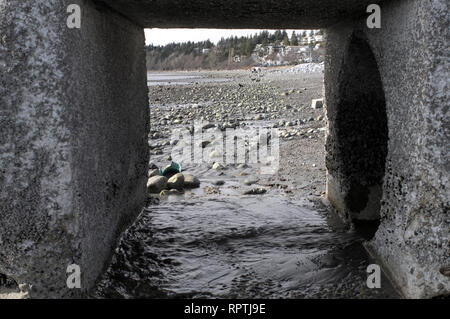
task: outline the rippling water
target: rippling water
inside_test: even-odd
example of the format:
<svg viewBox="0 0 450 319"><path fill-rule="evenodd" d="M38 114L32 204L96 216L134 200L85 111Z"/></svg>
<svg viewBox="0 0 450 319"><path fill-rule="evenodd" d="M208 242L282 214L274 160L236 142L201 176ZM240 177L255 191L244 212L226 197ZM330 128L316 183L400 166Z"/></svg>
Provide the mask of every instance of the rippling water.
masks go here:
<svg viewBox="0 0 450 319"><path fill-rule="evenodd" d="M306 207L303 203L290 201L281 197L254 197L244 196L237 201L235 197L223 198L205 198L194 194L188 199L175 198L147 208L132 227L125 233L113 259L113 263L98 287L95 297L120 298L286 298L389 297L398 296L383 277L383 289L373 290L366 288L366 268L371 262L361 245L362 239L352 232L338 232L331 229L322 214Z"/></svg>

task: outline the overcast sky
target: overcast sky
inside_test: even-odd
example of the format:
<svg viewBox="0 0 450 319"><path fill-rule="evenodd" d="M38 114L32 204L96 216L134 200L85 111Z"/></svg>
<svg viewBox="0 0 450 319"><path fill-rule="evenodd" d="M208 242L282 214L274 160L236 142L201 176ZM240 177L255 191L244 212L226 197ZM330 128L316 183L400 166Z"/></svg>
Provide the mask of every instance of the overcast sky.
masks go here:
<svg viewBox="0 0 450 319"><path fill-rule="evenodd" d="M241 29L145 29L147 45L153 44L154 45L164 45L173 42L186 42L191 41L195 42L209 40L214 43L217 43L222 37L226 38L232 36L244 36L256 33L264 30L248 29L243 30ZM293 30L287 30L289 37ZM276 30L268 30L272 32Z"/></svg>

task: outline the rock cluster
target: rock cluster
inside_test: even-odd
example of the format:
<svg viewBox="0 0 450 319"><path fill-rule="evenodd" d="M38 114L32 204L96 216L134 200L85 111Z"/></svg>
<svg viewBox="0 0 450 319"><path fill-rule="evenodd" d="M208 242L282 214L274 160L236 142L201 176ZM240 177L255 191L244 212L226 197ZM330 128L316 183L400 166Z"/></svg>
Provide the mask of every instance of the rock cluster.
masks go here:
<svg viewBox="0 0 450 319"><path fill-rule="evenodd" d="M184 174L180 173L176 174L169 178L160 175L156 175L150 176L155 173L152 170L149 174L150 178L148 180L147 184L147 188L148 192L152 194L169 195L173 195L182 194L183 189L189 189L196 188L200 187L200 180L196 177L192 175L188 174Z"/></svg>

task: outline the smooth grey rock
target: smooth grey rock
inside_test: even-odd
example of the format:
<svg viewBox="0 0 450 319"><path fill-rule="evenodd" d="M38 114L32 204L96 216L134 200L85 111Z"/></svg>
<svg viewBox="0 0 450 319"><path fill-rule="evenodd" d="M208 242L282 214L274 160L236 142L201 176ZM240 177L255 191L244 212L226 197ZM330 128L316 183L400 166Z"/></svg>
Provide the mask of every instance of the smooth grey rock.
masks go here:
<svg viewBox="0 0 450 319"><path fill-rule="evenodd" d="M166 177L162 176L155 176L150 178L149 179L147 185L147 189L149 193L155 193L155 194L159 193L164 189L166 188L168 180Z"/></svg>
<svg viewBox="0 0 450 319"><path fill-rule="evenodd" d="M184 187L187 188L197 188L199 187L201 182L200 181L197 177L194 176L189 174L185 174L184 177Z"/></svg>
<svg viewBox="0 0 450 319"><path fill-rule="evenodd" d="M184 184L185 178L185 177L182 173L178 173L169 178L167 182L167 188L172 189L182 189Z"/></svg>

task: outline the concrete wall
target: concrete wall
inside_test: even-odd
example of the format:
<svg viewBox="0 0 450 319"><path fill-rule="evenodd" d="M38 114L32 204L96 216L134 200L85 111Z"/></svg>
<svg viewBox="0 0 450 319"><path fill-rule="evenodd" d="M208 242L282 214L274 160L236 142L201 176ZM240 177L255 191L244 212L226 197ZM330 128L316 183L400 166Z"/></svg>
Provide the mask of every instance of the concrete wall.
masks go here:
<svg viewBox="0 0 450 319"><path fill-rule="evenodd" d="M146 169L149 155L147 140L149 118L143 30L132 22L102 6L94 6L91 1L36 0L32 1L0 0L0 244L0 273L6 274L21 284L31 285L31 297L68 297L82 294L91 287L110 255L120 230L139 213L145 199ZM82 273L82 290L67 290L66 285L66 266L73 263L80 265ZM70 30L66 25L68 3L82 4L82 28Z"/></svg>
<svg viewBox="0 0 450 319"><path fill-rule="evenodd" d="M381 205L381 223L374 239L367 246L384 264L386 270L406 297L429 297L450 293L450 280L439 271L443 267L448 267L450 260L449 233L450 228L448 178L449 167L448 149L449 145L448 88L449 52L448 43L449 36L448 11L446 0L420 1L393 1L382 7L382 28L378 30L367 29L364 22L344 22L327 30L326 93L328 116L333 121L341 97L338 80L346 62L346 54L352 35L359 34L366 38L377 61L385 95L389 136ZM345 188L340 187L341 178L333 179L336 168L344 163L328 158L330 178L328 191L333 193L333 201L345 202ZM331 122L329 141L336 138L336 122ZM327 144L328 152L333 153L334 143ZM361 119L362 126L366 119ZM344 204L344 210L349 208Z"/></svg>
<svg viewBox="0 0 450 319"><path fill-rule="evenodd" d="M345 18L366 16L366 9L369 4L382 3L389 0L347 0L343 1L329 0L202 0L94 0L98 2L102 2L146 28L209 28L272 29L285 29L324 28L332 25Z"/></svg>

